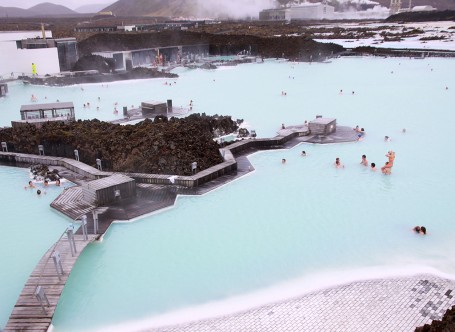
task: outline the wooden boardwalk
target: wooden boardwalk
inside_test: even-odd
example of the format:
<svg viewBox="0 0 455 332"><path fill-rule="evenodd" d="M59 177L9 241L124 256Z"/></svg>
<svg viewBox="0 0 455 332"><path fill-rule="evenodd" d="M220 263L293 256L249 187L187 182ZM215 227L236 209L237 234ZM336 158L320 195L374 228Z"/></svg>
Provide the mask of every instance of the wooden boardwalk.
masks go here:
<svg viewBox="0 0 455 332"><path fill-rule="evenodd" d="M86 246L95 239L95 235L89 235L86 242L81 235L75 235L74 240L77 251L73 257L71 251L69 241L65 233L56 244L46 252L28 279L22 291L5 328L3 332L23 331L46 332L50 326L58 301L71 271L77 259ZM42 307L34 293L39 285L43 289L49 302ZM55 251L59 252L63 270L63 274L59 276L56 269L52 255Z"/></svg>
<svg viewBox="0 0 455 332"><path fill-rule="evenodd" d="M96 208L96 206L87 202L83 200L83 196L82 187L78 186L73 186L75 187L70 187L64 190L64 192L57 197L51 204L51 208L52 207L74 220L80 219L80 217L90 212Z"/></svg>

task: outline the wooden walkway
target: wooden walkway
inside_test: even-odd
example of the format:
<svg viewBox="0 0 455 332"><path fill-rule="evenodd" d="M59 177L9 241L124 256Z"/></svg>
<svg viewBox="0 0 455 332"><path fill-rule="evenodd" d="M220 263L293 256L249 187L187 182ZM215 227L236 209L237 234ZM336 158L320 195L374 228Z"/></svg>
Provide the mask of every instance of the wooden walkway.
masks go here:
<svg viewBox="0 0 455 332"><path fill-rule="evenodd" d="M73 186L75 187L70 187L64 190L64 192L57 197L51 204L51 207L55 209L64 214L70 218L74 220L80 219L80 217L90 212L96 208L96 206L87 202L83 200L83 195L81 186Z"/></svg>
<svg viewBox="0 0 455 332"><path fill-rule="evenodd" d="M43 332L47 331L50 326L58 301L71 271L77 259L86 246L95 239L95 235L89 235L87 241L84 241L83 236L77 235L74 236L77 253L73 257L71 251L69 241L65 233L60 239L42 258L30 276L22 291L5 328L2 332L24 331ZM39 285L43 289L49 302L49 305L45 304L43 308L34 293ZM64 275L59 276L56 269L52 255L55 251L59 252Z"/></svg>

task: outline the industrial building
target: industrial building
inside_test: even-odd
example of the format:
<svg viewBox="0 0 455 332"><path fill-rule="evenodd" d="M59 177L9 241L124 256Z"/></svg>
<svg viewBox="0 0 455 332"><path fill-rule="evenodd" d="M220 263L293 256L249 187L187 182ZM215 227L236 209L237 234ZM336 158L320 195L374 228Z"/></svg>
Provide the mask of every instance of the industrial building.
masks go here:
<svg viewBox="0 0 455 332"><path fill-rule="evenodd" d="M314 20L333 19L334 15L335 7L320 2L316 3L297 2L290 5L272 9L268 9L264 10L259 13L259 19L266 21L280 21L303 20Z"/></svg>
<svg viewBox="0 0 455 332"><path fill-rule="evenodd" d="M54 74L63 71L71 70L73 66L78 59L77 43L75 38L71 38L53 39L51 31L28 31L0 32L0 75L4 78L12 77L13 78L22 75L32 75L32 63L34 63L38 75Z"/></svg>

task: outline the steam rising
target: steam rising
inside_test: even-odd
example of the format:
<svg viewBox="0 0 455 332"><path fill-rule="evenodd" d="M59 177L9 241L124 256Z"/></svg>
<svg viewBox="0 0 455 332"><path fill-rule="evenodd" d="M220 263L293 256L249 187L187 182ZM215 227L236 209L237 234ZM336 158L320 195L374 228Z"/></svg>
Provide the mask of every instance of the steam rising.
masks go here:
<svg viewBox="0 0 455 332"><path fill-rule="evenodd" d="M274 8L276 6L276 2L273 0L232 0L228 1L222 0L197 0L199 12L198 14L202 16L208 15L216 17L241 18L252 17L257 17L260 11L264 9L270 8Z"/></svg>

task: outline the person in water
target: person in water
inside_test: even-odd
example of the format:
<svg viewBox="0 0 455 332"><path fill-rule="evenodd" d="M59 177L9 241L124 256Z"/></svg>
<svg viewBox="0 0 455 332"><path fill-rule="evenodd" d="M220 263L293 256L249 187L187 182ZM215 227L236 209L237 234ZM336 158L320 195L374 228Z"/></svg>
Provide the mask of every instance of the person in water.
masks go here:
<svg viewBox="0 0 455 332"><path fill-rule="evenodd" d="M426 227L424 226L415 226L413 229L416 233L424 235L426 235Z"/></svg>
<svg viewBox="0 0 455 332"><path fill-rule="evenodd" d="M282 164L285 164L286 163L286 159L283 158L282 160Z"/></svg>
<svg viewBox="0 0 455 332"><path fill-rule="evenodd" d="M375 163L371 163L370 166L370 167L372 171L376 171L377 169L376 168L376 164Z"/></svg>
<svg viewBox="0 0 455 332"><path fill-rule="evenodd" d="M390 175L391 174L391 170L392 166L391 166L390 162L387 161L383 167L381 169L382 173L386 175Z"/></svg>
<svg viewBox="0 0 455 332"><path fill-rule="evenodd" d="M390 167L393 167L393 165L395 157L395 152L391 150L386 154L386 156L389 160Z"/></svg>
<svg viewBox="0 0 455 332"><path fill-rule="evenodd" d="M344 165L341 163L340 158L337 157L335 161L335 167L338 168L344 168Z"/></svg>
<svg viewBox="0 0 455 332"><path fill-rule="evenodd" d="M366 155L362 155L361 159L361 163L359 163L365 166L368 166L369 164L366 158Z"/></svg>
<svg viewBox="0 0 455 332"><path fill-rule="evenodd" d="M306 156L306 151L303 150L301 153L301 156Z"/></svg>

